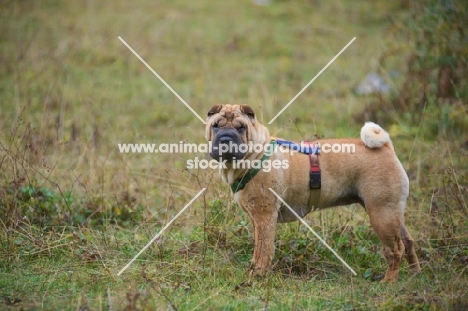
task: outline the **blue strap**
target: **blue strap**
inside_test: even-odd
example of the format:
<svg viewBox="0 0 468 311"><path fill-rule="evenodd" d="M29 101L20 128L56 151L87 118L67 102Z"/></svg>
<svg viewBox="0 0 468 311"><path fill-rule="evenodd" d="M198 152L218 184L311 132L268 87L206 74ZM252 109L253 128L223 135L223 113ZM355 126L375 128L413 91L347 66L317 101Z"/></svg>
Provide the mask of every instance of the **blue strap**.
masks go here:
<svg viewBox="0 0 468 311"><path fill-rule="evenodd" d="M290 141L275 139L277 140L275 140L278 145L283 145L287 146L292 150L305 154L309 155L312 154L320 154L320 150L319 146L315 145L311 146L312 145L300 145L296 143Z"/></svg>

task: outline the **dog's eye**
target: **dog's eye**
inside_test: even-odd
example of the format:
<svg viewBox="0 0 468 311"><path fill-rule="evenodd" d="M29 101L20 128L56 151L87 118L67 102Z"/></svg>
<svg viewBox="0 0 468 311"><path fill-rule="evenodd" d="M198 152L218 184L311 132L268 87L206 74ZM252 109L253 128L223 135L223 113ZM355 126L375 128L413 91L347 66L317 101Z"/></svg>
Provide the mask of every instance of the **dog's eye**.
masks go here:
<svg viewBox="0 0 468 311"><path fill-rule="evenodd" d="M245 125L240 125L237 129L238 132L242 132L245 131L246 128Z"/></svg>

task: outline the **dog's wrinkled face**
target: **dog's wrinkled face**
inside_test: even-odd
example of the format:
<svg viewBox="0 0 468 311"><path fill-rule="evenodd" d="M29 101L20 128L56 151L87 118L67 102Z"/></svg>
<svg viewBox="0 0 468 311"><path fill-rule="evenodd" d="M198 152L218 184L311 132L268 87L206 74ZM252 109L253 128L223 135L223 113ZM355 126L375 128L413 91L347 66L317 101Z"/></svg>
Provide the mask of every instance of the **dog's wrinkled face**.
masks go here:
<svg viewBox="0 0 468 311"><path fill-rule="evenodd" d="M209 155L216 160L225 160L230 161L243 159L247 153L247 143L251 140L250 136L250 131L256 123L255 114L252 108L247 105L221 105L219 104L212 107L208 112L207 116L206 139L212 142L212 149Z"/></svg>

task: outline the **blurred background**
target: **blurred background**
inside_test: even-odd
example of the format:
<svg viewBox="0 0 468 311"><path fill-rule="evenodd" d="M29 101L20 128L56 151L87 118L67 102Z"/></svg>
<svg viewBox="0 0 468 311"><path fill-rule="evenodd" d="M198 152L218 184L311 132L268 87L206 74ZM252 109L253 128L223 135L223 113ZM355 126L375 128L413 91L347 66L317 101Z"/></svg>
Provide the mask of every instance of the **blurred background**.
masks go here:
<svg viewBox="0 0 468 311"><path fill-rule="evenodd" d="M418 254L432 271L449 271L446 277L459 276L468 265L468 164L468 54L467 5L462 1L436 0L362 1L271 0L215 1L93 1L1 1L0 7L0 217L2 221L1 265L5 287L0 292L13 305L15 297L25 302L24 292L39 296L44 294L43 282L50 282L46 275L35 283L28 278L39 272L18 273L22 265L45 265L41 260L62 262L63 258L97 263L109 271L125 264L111 259L131 257L163 225L204 186L208 193L183 217L170 242L155 245L148 253L148 260L159 254L160 263L179 262L172 254L181 247L198 254L193 265L205 264L210 250L215 254L220 248L233 253L232 270L249 261L251 232L246 216L234 205L229 188L222 184L217 171L185 170L186 161L202 154L119 154L117 143L204 143L204 126L117 38L124 39L203 119L212 104L248 104L255 109L258 119L266 124L355 36L355 41L270 127L271 134L297 141L325 137L358 137L364 121L374 121L390 132L399 158L410 176L411 190L408 207L408 222L418 245ZM365 279L378 278L379 255L358 236L364 234L378 242L368 227L367 217L360 207L352 206L339 211L324 211L308 217L344 253L355 259L357 245L365 248L356 263ZM294 241L278 245L277 271L295 271L308 276L324 276L312 266L329 264L332 272L342 269L311 240L294 240L300 229L292 225L281 228L282 239ZM99 296L114 285L117 292L126 287L108 275L94 274L106 280L88 291L77 290L83 280L78 276L63 289L50 289L52 302L61 293L71 305L87 305L75 295ZM174 280L184 266L174 266L176 276L154 273L148 278ZM105 243L98 239L109 229L121 240ZM436 307L450 306L443 294L434 294ZM75 247L62 247L59 241L75 241ZM137 272L128 283L141 282ZM453 285L452 298L463 285ZM419 300L396 300L404 305ZM11 279L31 285L22 287ZM429 292L445 291L437 286ZM94 248L84 242L93 239ZM142 292L129 291L131 297ZM310 261L320 257L319 264Z"/></svg>

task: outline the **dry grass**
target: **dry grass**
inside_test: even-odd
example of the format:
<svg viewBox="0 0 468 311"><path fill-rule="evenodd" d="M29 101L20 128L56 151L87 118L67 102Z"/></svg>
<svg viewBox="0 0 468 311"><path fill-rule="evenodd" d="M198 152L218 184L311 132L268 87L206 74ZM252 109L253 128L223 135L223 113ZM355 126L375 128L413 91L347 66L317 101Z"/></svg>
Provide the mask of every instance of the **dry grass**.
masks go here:
<svg viewBox="0 0 468 311"><path fill-rule="evenodd" d="M466 295L468 254L467 132L455 131L467 125L464 105L442 106L431 103L418 115L386 105L394 97L359 97L351 91L371 71L403 70L405 54L399 54L384 67L378 60L395 45L404 47L408 43L397 34L393 25L404 20L405 14L398 3L358 3L342 0L330 4L306 1L289 2L274 1L267 7L254 6L249 2L120 1L102 2L8 1L0 4L0 94L1 98L0 145L0 294L4 308L15 309L145 310L238 309L418 309L422 310L445 309L463 310L468 304ZM408 208L408 225L416 240L424 272L417 276L409 276L404 266L399 283L391 285L377 283L386 267L365 213L357 205L308 215L308 221L359 273L353 279L334 257L298 224L280 225L273 270L262 280L247 275L252 249L252 232L247 218L234 203L228 187L221 183L216 171L185 171L185 162L194 154L118 154L117 143L141 143L203 142L204 127L116 38L122 36L202 117L213 103L248 103L257 109L262 121L268 121L355 35L357 40L271 127L272 134L299 140L317 135L328 137L357 136L362 123L354 117L375 115L379 123L389 130L398 153L411 180L411 193ZM121 276L116 273L203 187L209 188L180 219ZM385 119L365 106L388 112ZM396 88L401 81L393 78L388 82Z"/></svg>

